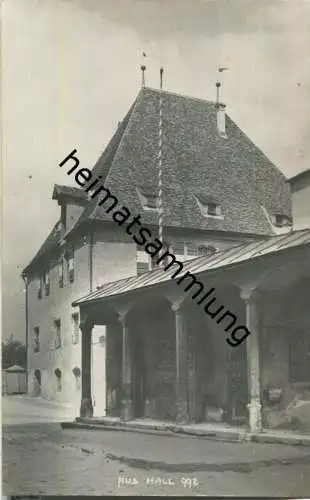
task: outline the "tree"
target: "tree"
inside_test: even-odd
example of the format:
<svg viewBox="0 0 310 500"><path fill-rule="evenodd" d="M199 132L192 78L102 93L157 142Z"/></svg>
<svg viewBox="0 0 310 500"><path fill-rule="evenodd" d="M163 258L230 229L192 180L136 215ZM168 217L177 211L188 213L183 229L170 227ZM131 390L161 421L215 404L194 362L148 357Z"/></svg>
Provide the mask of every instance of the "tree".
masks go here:
<svg viewBox="0 0 310 500"><path fill-rule="evenodd" d="M27 354L27 350L26 345L16 339L15 341L12 334L6 341L2 341L2 369L5 369L13 365L18 365L26 369Z"/></svg>

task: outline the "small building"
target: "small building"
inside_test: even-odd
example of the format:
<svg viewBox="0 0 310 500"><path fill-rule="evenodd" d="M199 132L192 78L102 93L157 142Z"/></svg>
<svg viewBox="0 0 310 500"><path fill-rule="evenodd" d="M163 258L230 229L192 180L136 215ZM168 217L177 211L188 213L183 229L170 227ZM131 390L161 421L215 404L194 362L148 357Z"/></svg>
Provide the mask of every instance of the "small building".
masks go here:
<svg viewBox="0 0 310 500"><path fill-rule="evenodd" d="M18 365L14 365L2 371L2 392L5 394L23 394L27 392L26 377L26 370L22 367Z"/></svg>

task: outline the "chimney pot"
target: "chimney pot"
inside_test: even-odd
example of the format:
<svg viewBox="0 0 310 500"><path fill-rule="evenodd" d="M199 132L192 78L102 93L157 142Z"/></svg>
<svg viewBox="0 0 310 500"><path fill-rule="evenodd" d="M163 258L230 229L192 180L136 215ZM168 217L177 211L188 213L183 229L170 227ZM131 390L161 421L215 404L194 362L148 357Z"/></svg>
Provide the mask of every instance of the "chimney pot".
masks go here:
<svg viewBox="0 0 310 500"><path fill-rule="evenodd" d="M216 104L217 114L217 125L218 131L221 137L227 137L226 132L226 105L222 103L218 103Z"/></svg>

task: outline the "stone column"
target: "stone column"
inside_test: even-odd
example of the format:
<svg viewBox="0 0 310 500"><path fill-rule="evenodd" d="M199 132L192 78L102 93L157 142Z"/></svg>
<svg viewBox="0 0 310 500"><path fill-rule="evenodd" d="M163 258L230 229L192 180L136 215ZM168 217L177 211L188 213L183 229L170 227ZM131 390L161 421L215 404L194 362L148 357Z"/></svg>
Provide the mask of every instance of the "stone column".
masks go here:
<svg viewBox="0 0 310 500"><path fill-rule="evenodd" d="M188 343L184 313L180 307L180 303L174 303L171 307L175 314L176 348L176 419L178 423L189 423L188 397L187 378L188 374L187 365Z"/></svg>
<svg viewBox="0 0 310 500"><path fill-rule="evenodd" d="M80 329L82 333L81 337L82 349L82 385L81 396L80 417L93 417L93 410L91 390L91 362L92 340L92 331L93 325L90 321L86 321L80 324Z"/></svg>
<svg viewBox="0 0 310 500"><path fill-rule="evenodd" d="M125 421L129 420L133 418L132 391L132 371L131 352L129 334L129 330L126 319L126 313L120 313L118 317L120 323L122 327L122 414L121 418Z"/></svg>
<svg viewBox="0 0 310 500"><path fill-rule="evenodd" d="M249 403L247 405L249 413L249 423L250 431L255 432L262 432L262 408L260 392L260 364L259 341L258 299L258 294L252 289L243 289L241 292L241 298L244 300L246 309L246 326L250 333L246 340L247 344L247 358Z"/></svg>

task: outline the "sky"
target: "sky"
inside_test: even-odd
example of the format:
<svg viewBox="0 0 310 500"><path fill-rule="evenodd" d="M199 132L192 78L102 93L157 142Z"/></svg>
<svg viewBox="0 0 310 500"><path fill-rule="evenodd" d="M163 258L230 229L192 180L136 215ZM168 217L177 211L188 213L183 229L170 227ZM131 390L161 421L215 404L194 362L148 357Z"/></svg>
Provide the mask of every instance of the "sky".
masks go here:
<svg viewBox="0 0 310 500"><path fill-rule="evenodd" d="M222 73L221 99L227 104L227 112L287 177L309 168L310 142L310 0L3 0L2 23L2 121L3 241L2 264L3 316L3 339L12 334L19 340L25 339L24 304L24 284L19 274L30 261L59 217L59 206L51 199L54 183L68 183L57 164L75 147L82 166L91 168L138 93L141 83L140 64L146 63L146 85L159 88L159 67L164 66L164 89L201 98L214 100L218 66L229 67L228 71ZM142 62L142 51L148 55Z"/></svg>

